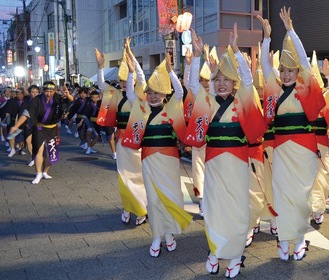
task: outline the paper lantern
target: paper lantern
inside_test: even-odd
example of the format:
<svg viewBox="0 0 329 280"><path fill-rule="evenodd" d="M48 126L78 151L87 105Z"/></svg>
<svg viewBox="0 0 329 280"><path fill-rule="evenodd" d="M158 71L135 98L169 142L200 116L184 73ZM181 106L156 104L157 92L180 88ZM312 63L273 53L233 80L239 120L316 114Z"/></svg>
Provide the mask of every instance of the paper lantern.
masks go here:
<svg viewBox="0 0 329 280"><path fill-rule="evenodd" d="M191 25L192 19L192 14L188 12L185 12L185 13L178 16L176 24L176 30L180 33L181 33L186 30L190 30L189 29Z"/></svg>

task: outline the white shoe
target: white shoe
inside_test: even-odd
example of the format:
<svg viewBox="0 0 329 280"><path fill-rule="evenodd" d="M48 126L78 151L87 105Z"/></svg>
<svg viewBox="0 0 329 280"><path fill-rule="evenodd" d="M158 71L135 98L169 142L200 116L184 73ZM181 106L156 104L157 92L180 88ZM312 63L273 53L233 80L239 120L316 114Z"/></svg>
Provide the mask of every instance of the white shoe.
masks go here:
<svg viewBox="0 0 329 280"><path fill-rule="evenodd" d="M79 136L78 132L75 132L74 137L76 138L80 137Z"/></svg>
<svg viewBox="0 0 329 280"><path fill-rule="evenodd" d="M36 177L35 178L32 182L32 184L38 184L42 178L42 173L37 173Z"/></svg>
<svg viewBox="0 0 329 280"><path fill-rule="evenodd" d="M158 238L154 240L153 241L150 247L149 252L151 256L152 257L158 257L160 255L161 251L161 240L162 239Z"/></svg>
<svg viewBox="0 0 329 280"><path fill-rule="evenodd" d="M66 133L71 135L72 133L69 127L68 129L67 127L66 132Z"/></svg>
<svg viewBox="0 0 329 280"><path fill-rule="evenodd" d="M34 160L31 160L28 165L30 167L34 166L35 163Z"/></svg>
<svg viewBox="0 0 329 280"><path fill-rule="evenodd" d="M22 148L20 151L19 149L19 154L22 155L26 155L26 153Z"/></svg>
<svg viewBox="0 0 329 280"><path fill-rule="evenodd" d="M176 249L177 243L175 239L173 234L165 234L166 246L167 250L170 252L174 251Z"/></svg>
<svg viewBox="0 0 329 280"><path fill-rule="evenodd" d="M138 226L146 222L146 216L137 216L136 219L136 226Z"/></svg>
<svg viewBox="0 0 329 280"><path fill-rule="evenodd" d="M253 241L254 237L254 229L252 228L251 230L250 228L247 235L246 244L245 246L246 248L250 246Z"/></svg>
<svg viewBox="0 0 329 280"><path fill-rule="evenodd" d="M97 153L97 151L92 149L91 147L90 149L91 153Z"/></svg>
<svg viewBox="0 0 329 280"><path fill-rule="evenodd" d="M314 212L313 215L314 220L316 224L322 224L324 219L324 217L323 213L319 212Z"/></svg>
<svg viewBox="0 0 329 280"><path fill-rule="evenodd" d="M306 255L305 252L308 251L308 247L310 242L309 241L305 241L304 237L303 240L295 245L294 247L294 251L293 256L294 260L298 261L303 259L305 256Z"/></svg>
<svg viewBox="0 0 329 280"><path fill-rule="evenodd" d="M280 259L285 261L289 260L289 241L279 241L277 244L278 252L278 256L279 254Z"/></svg>
<svg viewBox="0 0 329 280"><path fill-rule="evenodd" d="M42 175L43 178L46 179L52 179L52 176L48 175L48 173L47 172L43 172Z"/></svg>
<svg viewBox="0 0 329 280"><path fill-rule="evenodd" d="M116 153L117 152L113 153L112 157L115 161L117 158Z"/></svg>
<svg viewBox="0 0 329 280"><path fill-rule="evenodd" d="M80 145L80 147L86 150L88 148L88 144L87 143L83 143L85 144Z"/></svg>
<svg viewBox="0 0 329 280"><path fill-rule="evenodd" d="M233 259L231 259L229 263L227 269L226 267L225 277L230 279L233 278L240 273L240 268L243 267L244 267L244 262L246 258L245 256L243 256Z"/></svg>
<svg viewBox="0 0 329 280"><path fill-rule="evenodd" d="M206 270L211 274L217 274L219 271L219 264L218 260L216 256L212 255L212 253L209 253L206 263Z"/></svg>
<svg viewBox="0 0 329 280"><path fill-rule="evenodd" d="M16 150L15 149L11 149L11 150L8 155L8 157L12 157L16 154Z"/></svg>
<svg viewBox="0 0 329 280"><path fill-rule="evenodd" d="M124 210L123 210L121 215L121 219L123 223L128 224L130 221L130 212L128 212Z"/></svg>
<svg viewBox="0 0 329 280"><path fill-rule="evenodd" d="M5 140L4 136L2 134L1 138L1 142L4 142Z"/></svg>
<svg viewBox="0 0 329 280"><path fill-rule="evenodd" d="M7 147L9 147L9 142L6 142L5 145Z"/></svg>
<svg viewBox="0 0 329 280"><path fill-rule="evenodd" d="M89 146L86 151L86 154L91 154L91 148Z"/></svg>
<svg viewBox="0 0 329 280"><path fill-rule="evenodd" d="M10 147L5 151L10 152L11 151L11 147Z"/></svg>

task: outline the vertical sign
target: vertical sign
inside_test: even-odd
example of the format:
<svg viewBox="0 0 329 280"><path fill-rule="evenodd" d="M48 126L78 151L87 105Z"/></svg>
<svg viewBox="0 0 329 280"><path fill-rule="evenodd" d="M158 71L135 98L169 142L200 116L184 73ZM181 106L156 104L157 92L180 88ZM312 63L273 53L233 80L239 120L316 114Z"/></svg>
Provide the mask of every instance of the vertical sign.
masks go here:
<svg viewBox="0 0 329 280"><path fill-rule="evenodd" d="M175 70L176 74L179 69L177 67L177 62L176 45L176 41L174 40L165 40L166 48L166 53L169 53L171 57L171 61L173 66L174 72Z"/></svg>
<svg viewBox="0 0 329 280"><path fill-rule="evenodd" d="M48 54L51 55L55 55L55 39L54 34L53 32L49 32L48 35L48 47L49 45Z"/></svg>
<svg viewBox="0 0 329 280"><path fill-rule="evenodd" d="M12 50L7 50L7 65L9 66L13 64Z"/></svg>

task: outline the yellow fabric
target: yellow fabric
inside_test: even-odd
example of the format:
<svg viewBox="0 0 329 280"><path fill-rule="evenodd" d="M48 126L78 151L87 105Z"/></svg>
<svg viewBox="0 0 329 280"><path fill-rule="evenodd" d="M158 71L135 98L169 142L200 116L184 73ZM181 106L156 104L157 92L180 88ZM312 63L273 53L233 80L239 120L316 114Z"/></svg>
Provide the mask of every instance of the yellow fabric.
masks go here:
<svg viewBox="0 0 329 280"><path fill-rule="evenodd" d="M311 66L314 72L314 76L315 76L320 87L321 88L323 88L324 85L323 80L320 73L318 65L316 52L313 49L313 53L311 62Z"/></svg>
<svg viewBox="0 0 329 280"><path fill-rule="evenodd" d="M211 72L207 62L205 61L201 69L200 73L200 77L201 77L207 80L210 80ZM217 53L216 47L214 46L209 54L209 56L211 55L217 62L219 61Z"/></svg>
<svg viewBox="0 0 329 280"><path fill-rule="evenodd" d="M176 221L180 226L182 230L189 226L194 218L178 205L176 204L164 195L159 188L155 185L153 181L152 181L154 189L156 190L156 192L164 205L166 205L166 208L171 215L173 216Z"/></svg>
<svg viewBox="0 0 329 280"><path fill-rule="evenodd" d="M230 79L236 81L240 81L240 78L237 71L238 66L234 53L232 49L229 44L226 50L222 55L218 64L218 68L220 72Z"/></svg>
<svg viewBox="0 0 329 280"><path fill-rule="evenodd" d="M37 126L47 128L54 128L58 125L57 124L47 125L41 123L37 123L36 127Z"/></svg>
<svg viewBox="0 0 329 280"><path fill-rule="evenodd" d="M169 75L166 69L166 60L163 60L156 68L153 72L151 76L148 81L148 87L152 89L154 91L158 93L167 94L171 94L171 84Z"/></svg>
<svg viewBox="0 0 329 280"><path fill-rule="evenodd" d="M123 206L123 207L126 211L134 213L137 216L145 216L147 213L145 209L140 204L133 195L130 190L126 185L123 180L121 176L119 174L118 178L119 192L122 200Z"/></svg>
<svg viewBox="0 0 329 280"><path fill-rule="evenodd" d="M298 56L292 41L289 35L287 33L286 35L283 42L283 46L280 59L280 64L287 68L291 69L300 68Z"/></svg>
<svg viewBox="0 0 329 280"><path fill-rule="evenodd" d="M259 59L258 61L257 59L257 64L255 73L253 79L253 83L256 88L258 87L260 88L264 88L265 82L262 70L260 63Z"/></svg>
<svg viewBox="0 0 329 280"><path fill-rule="evenodd" d="M123 81L127 81L128 77L129 69L127 65L126 56L126 51L124 48L122 59L119 67L118 74L118 79Z"/></svg>
<svg viewBox="0 0 329 280"><path fill-rule="evenodd" d="M117 165L119 188L119 193L125 210L130 212L138 216L142 216L146 214L147 210L147 199L146 192L143 181L141 161L141 150L134 150L121 145L122 140L123 139L119 138L116 146L117 158Z"/></svg>
<svg viewBox="0 0 329 280"><path fill-rule="evenodd" d="M280 51L278 50L274 53L273 58L273 66L275 69L279 69L280 63L280 58L279 60L280 56Z"/></svg>

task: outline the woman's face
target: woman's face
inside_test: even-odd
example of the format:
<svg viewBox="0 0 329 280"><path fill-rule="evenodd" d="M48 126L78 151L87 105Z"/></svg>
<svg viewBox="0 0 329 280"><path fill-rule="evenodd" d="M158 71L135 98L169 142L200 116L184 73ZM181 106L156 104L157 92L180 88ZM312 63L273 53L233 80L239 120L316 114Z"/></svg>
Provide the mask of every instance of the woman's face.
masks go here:
<svg viewBox="0 0 329 280"><path fill-rule="evenodd" d="M165 96L165 94L158 93L150 89L149 89L147 93L146 94L147 102L148 102L150 106L155 107L159 106L163 103Z"/></svg>
<svg viewBox="0 0 329 280"><path fill-rule="evenodd" d="M209 80L208 80L204 78L200 77L200 80L199 81L203 88L208 92L209 90Z"/></svg>
<svg viewBox="0 0 329 280"><path fill-rule="evenodd" d="M214 80L213 79L214 85L215 93L220 96L224 98L230 95L233 91L235 84L236 83L232 80L228 78L219 71L218 72Z"/></svg>
<svg viewBox="0 0 329 280"><path fill-rule="evenodd" d="M280 78L282 82L285 86L289 86L296 82L298 74L298 68L296 69L288 68L281 65L280 68Z"/></svg>
<svg viewBox="0 0 329 280"><path fill-rule="evenodd" d="M120 80L119 84L122 90L122 91L126 91L126 81Z"/></svg>

